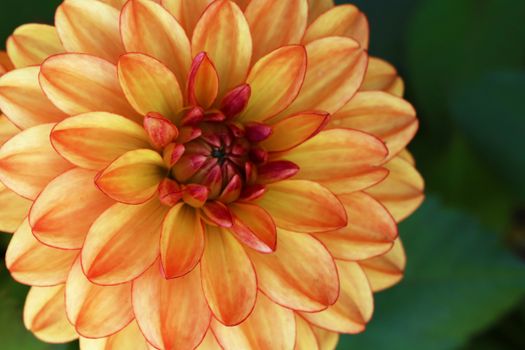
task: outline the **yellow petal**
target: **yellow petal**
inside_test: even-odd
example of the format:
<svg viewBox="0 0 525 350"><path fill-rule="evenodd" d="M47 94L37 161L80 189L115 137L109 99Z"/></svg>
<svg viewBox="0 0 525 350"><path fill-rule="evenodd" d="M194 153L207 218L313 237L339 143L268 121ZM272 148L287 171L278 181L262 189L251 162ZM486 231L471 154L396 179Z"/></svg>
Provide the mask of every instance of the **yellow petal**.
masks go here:
<svg viewBox="0 0 525 350"><path fill-rule="evenodd" d="M161 6L151 1L145 0L131 0L123 7L121 15L121 33L125 47L128 52L140 52L156 58L167 66L176 76L180 86L185 86L188 72L191 62L191 58L190 43L184 30L171 14Z"/></svg>
<svg viewBox="0 0 525 350"><path fill-rule="evenodd" d="M365 78L360 90L365 91L384 91L399 97L402 97L404 93L404 83L393 66L384 60L378 58L370 57Z"/></svg>
<svg viewBox="0 0 525 350"><path fill-rule="evenodd" d="M52 124L44 124L23 131L5 143L0 149L0 179L4 185L24 197L30 199L35 199L42 189L55 177L71 168L71 164L67 162L55 152L49 140L50 133L54 125Z"/></svg>
<svg viewBox="0 0 525 350"><path fill-rule="evenodd" d="M327 11L333 7L334 7L334 1L332 0L308 0L309 11L309 15L308 18L310 24L312 22L316 19L322 14Z"/></svg>
<svg viewBox="0 0 525 350"><path fill-rule="evenodd" d="M312 326L312 328L316 336L319 346L319 350L335 350L339 341L339 333L329 331L318 327Z"/></svg>
<svg viewBox="0 0 525 350"><path fill-rule="evenodd" d="M10 233L15 232L27 215L32 202L18 195L14 192L4 186L0 182L0 206L2 209L0 212L0 231Z"/></svg>
<svg viewBox="0 0 525 350"><path fill-rule="evenodd" d="M262 254L246 249L256 269L259 287L264 294L277 303L291 309L310 312L322 310L336 302L339 292L339 282L336 268L333 258L321 243L309 235L282 230L278 230L276 252L271 254ZM315 264L308 264L307 261L315 261Z"/></svg>
<svg viewBox="0 0 525 350"><path fill-rule="evenodd" d="M93 339L80 337L80 350L119 350L123 349L130 350L154 350L154 348L149 345L142 334L136 322L132 321L127 327L115 334L105 338Z"/></svg>
<svg viewBox="0 0 525 350"><path fill-rule="evenodd" d="M211 329L206 333L206 335L204 339L200 345L195 349L197 350L223 350L223 349L219 344Z"/></svg>
<svg viewBox="0 0 525 350"><path fill-rule="evenodd" d="M25 129L45 123L56 122L64 119L67 115L55 107L44 94L39 83L39 67L28 67L9 72L1 77L0 82L0 108L4 114L8 117L11 122L20 128Z"/></svg>
<svg viewBox="0 0 525 350"><path fill-rule="evenodd" d="M353 39L360 43L361 47L368 48L369 40L369 25L366 17L356 6L348 4L334 7L317 18L308 28L303 39L303 43L308 43L318 39L331 36L337 36L348 37Z"/></svg>
<svg viewBox="0 0 525 350"><path fill-rule="evenodd" d="M231 232L245 245L253 249L263 253L270 253L275 251L276 243L276 227L270 215L263 209L256 205L245 203L232 203L229 207L233 217L233 225Z"/></svg>
<svg viewBox="0 0 525 350"><path fill-rule="evenodd" d="M130 53L121 57L118 64L118 71L120 83L127 98L131 105L139 112L143 115L153 112L159 113L165 117L174 121L182 108L183 102L182 92L176 77L170 69L154 58L141 54Z"/></svg>
<svg viewBox="0 0 525 350"><path fill-rule="evenodd" d="M395 242L393 248L386 254L374 258L358 262L366 274L369 281L374 292L378 292L391 287L396 284L402 279L406 264L406 257L404 249L400 239L398 238Z"/></svg>
<svg viewBox="0 0 525 350"><path fill-rule="evenodd" d="M17 28L7 41L7 51L10 59L17 69L19 68L41 64L49 56L64 52L64 49L57 34L55 27L42 24L36 24L32 23L23 25Z"/></svg>
<svg viewBox="0 0 525 350"><path fill-rule="evenodd" d="M219 99L230 90L244 82L247 75L252 53L252 41L249 27L243 14L237 5L228 0L219 0L212 3L206 10L198 22L194 31L192 41L192 52L194 56L201 52L206 52L215 65L219 78Z"/></svg>
<svg viewBox="0 0 525 350"><path fill-rule="evenodd" d="M199 106L204 109L210 108L214 102L217 96L219 87L219 79L215 67L206 53L202 52L195 57L190 70L187 93L190 104L195 106Z"/></svg>
<svg viewBox="0 0 525 350"><path fill-rule="evenodd" d="M115 8L98 1L68 0L58 7L55 17L55 24L61 41L68 52L73 52L90 54L102 58L111 62L116 63L120 55L124 53L124 47L120 38L119 25L119 11Z"/></svg>
<svg viewBox="0 0 525 350"><path fill-rule="evenodd" d="M36 240L32 233L27 219L18 229L13 236L7 250L5 259L7 267L14 279L20 283L36 286L54 286L65 282L72 265L76 258L79 254L79 250L62 250L49 247Z"/></svg>
<svg viewBox="0 0 525 350"><path fill-rule="evenodd" d="M141 119L126 100L118 81L116 66L107 61L97 57L84 54L69 53L51 57L42 64L40 74L40 84L46 95L58 108L71 115L97 111L115 113L140 121Z"/></svg>
<svg viewBox="0 0 525 350"><path fill-rule="evenodd" d="M20 132L20 129L16 127L13 123L9 121L5 115L0 114L0 146L6 142L8 140L19 132Z"/></svg>
<svg viewBox="0 0 525 350"><path fill-rule="evenodd" d="M197 22L202 15L205 10L214 0L162 0L161 2L162 6L166 8L177 20L185 30L189 38L191 38L194 29Z"/></svg>
<svg viewBox="0 0 525 350"><path fill-rule="evenodd" d="M296 314L295 318L296 324L296 342L294 350L320 350L316 336L310 324L297 314Z"/></svg>
<svg viewBox="0 0 525 350"><path fill-rule="evenodd" d="M23 314L25 327L29 330L39 339L45 342L54 343L65 343L77 339L78 336L66 317L64 298L64 284L52 287L32 287L27 296Z"/></svg>
<svg viewBox="0 0 525 350"><path fill-rule="evenodd" d="M248 104L243 112L238 118L246 121L261 122L277 114L286 108L295 98L300 91L306 73L307 61L306 52L303 46L286 46L270 53L259 60L253 67L248 75L247 82L251 88L251 95Z"/></svg>
<svg viewBox="0 0 525 350"><path fill-rule="evenodd" d="M307 0L290 0L286 1L276 0L251 0L246 8L245 15L249 25L253 41L253 59L257 60L265 55L278 48L287 45L299 43L306 29L308 13L308 7Z"/></svg>

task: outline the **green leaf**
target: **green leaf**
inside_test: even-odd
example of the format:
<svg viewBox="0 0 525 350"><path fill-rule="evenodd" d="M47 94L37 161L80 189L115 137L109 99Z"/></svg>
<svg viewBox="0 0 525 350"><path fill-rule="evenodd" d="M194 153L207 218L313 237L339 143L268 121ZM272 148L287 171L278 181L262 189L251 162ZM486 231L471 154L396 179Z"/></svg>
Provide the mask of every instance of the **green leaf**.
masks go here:
<svg viewBox="0 0 525 350"><path fill-rule="evenodd" d="M479 224L463 213L446 209L435 199L429 198L418 212L401 225L408 261L405 280L398 286L377 295L374 319L363 334L343 337L339 349L439 350L457 349L476 333L484 329L519 302L525 294L525 264L510 254L495 235L482 229Z"/></svg>

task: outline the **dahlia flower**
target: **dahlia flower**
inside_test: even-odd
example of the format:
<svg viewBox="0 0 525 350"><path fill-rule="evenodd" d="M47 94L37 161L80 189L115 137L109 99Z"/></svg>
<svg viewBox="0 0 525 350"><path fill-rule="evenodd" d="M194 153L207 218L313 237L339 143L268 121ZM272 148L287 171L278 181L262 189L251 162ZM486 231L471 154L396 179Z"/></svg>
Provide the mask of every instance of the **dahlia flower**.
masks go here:
<svg viewBox="0 0 525 350"><path fill-rule="evenodd" d="M331 0L66 0L56 11L55 26L30 24L19 27L7 41L7 53L16 68L0 77L1 140L0 157L1 203L0 230L14 232L5 261L14 279L31 287L24 310L24 324L39 339L56 344L78 339L83 350L108 349L334 349L340 333L362 333L373 312L373 294L400 281L406 263L396 224L415 210L422 201L423 183L406 148L419 126L413 107L401 98L404 84L390 64L367 54L369 35L366 17L353 5L334 6Z"/></svg>

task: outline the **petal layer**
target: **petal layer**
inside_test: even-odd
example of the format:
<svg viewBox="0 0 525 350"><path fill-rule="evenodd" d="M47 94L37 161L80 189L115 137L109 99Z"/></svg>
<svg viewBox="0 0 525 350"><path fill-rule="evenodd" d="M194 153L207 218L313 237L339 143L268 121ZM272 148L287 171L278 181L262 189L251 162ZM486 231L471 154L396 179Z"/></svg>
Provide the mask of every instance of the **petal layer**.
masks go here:
<svg viewBox="0 0 525 350"><path fill-rule="evenodd" d="M0 182L0 206L2 209L0 212L0 231L11 233L16 231L27 215L32 202L18 195L14 192L4 186Z"/></svg>
<svg viewBox="0 0 525 350"><path fill-rule="evenodd" d="M118 350L122 349L131 350L154 350L154 348L149 345L142 334L136 322L135 321L119 332L109 337L96 339L92 339L80 337L80 350Z"/></svg>
<svg viewBox="0 0 525 350"><path fill-rule="evenodd" d="M17 69L19 68L41 64L46 58L52 55L65 52L57 34L55 27L47 25L31 23L20 26L14 32L8 39L6 45L8 54L10 59Z"/></svg>
<svg viewBox="0 0 525 350"><path fill-rule="evenodd" d="M402 97L404 93L404 81L399 77L395 68L389 63L381 59L370 56L369 60L367 70L363 84L360 89L362 91L383 91L399 97Z"/></svg>
<svg viewBox="0 0 525 350"><path fill-rule="evenodd" d="M197 22L206 8L214 1L212 0L162 0L161 3L177 20L185 30L189 38L191 38L194 29Z"/></svg>
<svg viewBox="0 0 525 350"><path fill-rule="evenodd" d="M386 254L374 258L359 262L360 265L366 274L369 281L374 292L378 292L391 287L396 284L402 279L406 264L406 257L403 246L399 237L395 242L393 248Z"/></svg>
<svg viewBox="0 0 525 350"><path fill-rule="evenodd" d="M256 250L262 253L270 253L274 251L276 246L276 227L270 215L263 209L256 205L244 203L233 203L229 207L233 217L233 226L231 230L234 235L243 243L247 246Z"/></svg>

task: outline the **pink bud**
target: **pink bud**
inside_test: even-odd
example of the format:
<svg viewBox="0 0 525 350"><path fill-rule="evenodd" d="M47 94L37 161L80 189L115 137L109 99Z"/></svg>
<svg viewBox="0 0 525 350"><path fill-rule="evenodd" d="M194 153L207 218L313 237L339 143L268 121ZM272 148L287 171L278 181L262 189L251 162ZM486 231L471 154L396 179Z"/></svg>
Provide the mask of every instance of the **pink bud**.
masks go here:
<svg viewBox="0 0 525 350"><path fill-rule="evenodd" d="M225 95L221 103L221 110L227 118L232 118L242 112L248 103L249 99L251 95L251 89L248 84L244 84L235 88Z"/></svg>
<svg viewBox="0 0 525 350"><path fill-rule="evenodd" d="M258 168L258 172L257 181L261 183L271 183L283 180L292 177L298 173L300 169L295 163L288 161L274 161L261 166Z"/></svg>
<svg viewBox="0 0 525 350"><path fill-rule="evenodd" d="M247 140L251 142L256 143L263 141L269 137L272 133L272 128L269 126L264 124L256 123L251 123L247 125L246 126L246 136Z"/></svg>
<svg viewBox="0 0 525 350"><path fill-rule="evenodd" d="M176 138L178 137L179 133L177 127L169 120L164 117L160 114L155 112L151 112L146 115L143 122L144 128L149 137L152 144L155 148L160 149L164 148Z"/></svg>

